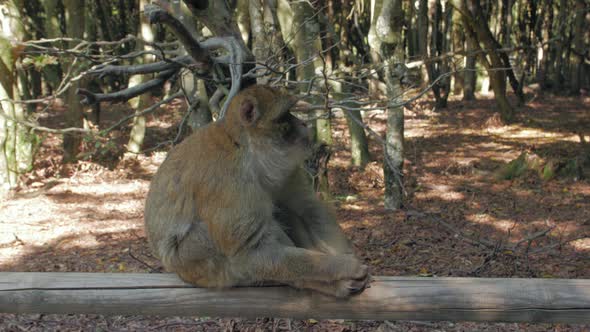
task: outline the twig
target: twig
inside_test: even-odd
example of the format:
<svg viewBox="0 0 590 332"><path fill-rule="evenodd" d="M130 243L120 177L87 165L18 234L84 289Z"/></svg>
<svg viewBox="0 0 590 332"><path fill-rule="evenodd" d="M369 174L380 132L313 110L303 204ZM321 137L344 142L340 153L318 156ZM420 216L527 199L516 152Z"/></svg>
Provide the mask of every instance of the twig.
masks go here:
<svg viewBox="0 0 590 332"><path fill-rule="evenodd" d="M144 261L135 256L132 252L131 247L128 247L128 253L131 258L143 265L149 269L149 273L159 273L160 271L156 268L152 266Z"/></svg>
<svg viewBox="0 0 590 332"><path fill-rule="evenodd" d="M166 104L178 97L182 96L182 92L178 92L169 97L164 99L157 103L156 103L145 109L140 112L129 115L123 118L113 125L107 129L102 132L109 132L116 128L120 126L124 123L136 117L144 115L154 111L160 107L161 105Z"/></svg>
<svg viewBox="0 0 590 332"><path fill-rule="evenodd" d="M0 116L6 119L17 123L35 130L45 132L58 134L62 134L74 132L83 133L94 133L92 130L88 129L73 127L66 128L60 129L55 129L46 127L24 120L17 119L10 116L5 113L0 106Z"/></svg>

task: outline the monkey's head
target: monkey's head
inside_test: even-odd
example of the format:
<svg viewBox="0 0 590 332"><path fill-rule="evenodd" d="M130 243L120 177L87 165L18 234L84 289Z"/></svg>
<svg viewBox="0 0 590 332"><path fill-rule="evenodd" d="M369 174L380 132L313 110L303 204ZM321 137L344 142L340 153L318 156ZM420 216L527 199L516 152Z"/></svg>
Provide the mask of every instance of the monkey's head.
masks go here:
<svg viewBox="0 0 590 332"><path fill-rule="evenodd" d="M238 127L240 133L239 144L245 144L249 152L248 158L252 166L266 177L272 177L274 182L300 165L311 152L311 142L310 133L305 123L290 113L297 100L296 98L281 90L264 86L254 85L240 92L232 101L226 116L232 127Z"/></svg>

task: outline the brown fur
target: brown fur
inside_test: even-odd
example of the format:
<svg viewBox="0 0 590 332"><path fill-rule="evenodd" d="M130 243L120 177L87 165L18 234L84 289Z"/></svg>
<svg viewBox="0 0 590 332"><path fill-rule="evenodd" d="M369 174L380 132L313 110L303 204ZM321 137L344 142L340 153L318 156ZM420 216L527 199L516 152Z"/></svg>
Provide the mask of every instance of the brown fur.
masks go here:
<svg viewBox="0 0 590 332"><path fill-rule="evenodd" d="M310 189L300 166L309 152L309 136L304 123L287 112L294 103L293 98L278 90L260 86L253 86L243 91L234 98L224 119L198 130L171 151L152 181L146 204L145 215L146 230L154 253L160 258L167 269L175 272L186 281L203 287L226 287L278 282L301 288L309 288L340 297L363 291L368 281L367 267L354 257L351 246L332 216Z"/></svg>

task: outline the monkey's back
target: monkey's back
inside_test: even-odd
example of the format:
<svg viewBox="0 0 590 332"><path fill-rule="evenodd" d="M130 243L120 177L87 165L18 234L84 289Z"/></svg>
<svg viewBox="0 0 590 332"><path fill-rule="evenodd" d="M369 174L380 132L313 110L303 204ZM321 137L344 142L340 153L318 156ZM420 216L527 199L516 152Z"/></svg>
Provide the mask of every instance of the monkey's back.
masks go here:
<svg viewBox="0 0 590 332"><path fill-rule="evenodd" d="M220 123L213 123L198 130L172 149L152 179L146 201L144 218L146 231L152 250L156 256L162 258L169 246L174 244L169 241L179 241L196 225L203 227L202 236L207 237L207 225L203 222L215 214L211 202L224 200L223 193L231 184L226 180L237 171L234 167L237 150L230 137L219 130Z"/></svg>

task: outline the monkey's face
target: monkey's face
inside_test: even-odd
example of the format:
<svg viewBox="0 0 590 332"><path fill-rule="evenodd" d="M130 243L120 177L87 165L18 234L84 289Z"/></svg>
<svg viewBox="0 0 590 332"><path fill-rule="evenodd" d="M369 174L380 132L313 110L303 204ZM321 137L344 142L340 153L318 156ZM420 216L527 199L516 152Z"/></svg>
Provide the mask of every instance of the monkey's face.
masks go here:
<svg viewBox="0 0 590 332"><path fill-rule="evenodd" d="M282 150L294 152L298 151L305 152L309 152L311 139L306 123L290 113L295 104L297 99L287 93L277 89L261 86L253 86L243 91L238 97L240 118L243 126L249 137L251 143L258 145L265 145L269 148Z"/></svg>
<svg viewBox="0 0 590 332"><path fill-rule="evenodd" d="M291 109L296 104L296 99L288 94L277 89L261 86L253 86L244 90L234 98L228 112L229 121L234 123L238 122L241 129L241 136L248 148L248 163L259 177L269 178L269 183L280 183L279 179L283 179L293 170L302 164L311 152L311 141L310 132L305 123L290 113Z"/></svg>

